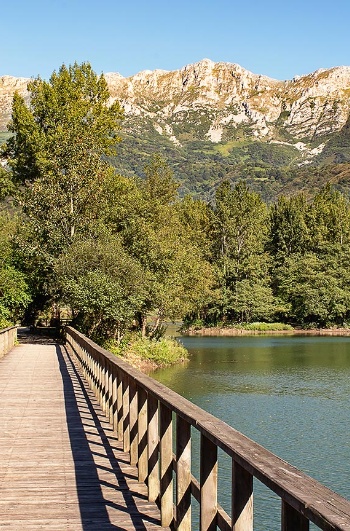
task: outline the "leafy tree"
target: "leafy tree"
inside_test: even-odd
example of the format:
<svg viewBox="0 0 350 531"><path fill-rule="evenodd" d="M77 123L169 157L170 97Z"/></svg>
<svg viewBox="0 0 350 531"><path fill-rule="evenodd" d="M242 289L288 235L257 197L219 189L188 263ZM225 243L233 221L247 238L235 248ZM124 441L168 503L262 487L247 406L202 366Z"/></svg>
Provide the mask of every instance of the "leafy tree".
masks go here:
<svg viewBox="0 0 350 531"><path fill-rule="evenodd" d="M54 72L48 83L38 78L28 84L31 105L27 107L22 97L15 93L13 101L12 119L8 127L14 134L6 143L4 153L8 160L15 180L27 185L22 202L24 211L36 226L37 236L47 243L51 238L55 240L50 252L58 252L71 241L77 231L82 231L88 222L97 215L99 193L104 180L109 171L109 165L103 157L115 150L122 113L118 103L108 106L109 94L106 82L103 76L98 77L87 62L67 67L63 65L58 72Z"/></svg>
<svg viewBox="0 0 350 531"><path fill-rule="evenodd" d="M278 271L277 276L278 293L283 300L291 304L291 317L301 324L312 324L316 326L326 326L330 324L342 325L348 318L350 314L350 275L348 271L349 251L345 254L322 256L309 252L302 255L295 254L287 258Z"/></svg>
<svg viewBox="0 0 350 531"><path fill-rule="evenodd" d="M152 333L156 334L159 327L165 318L175 319L188 312L195 311L209 292L212 277L210 264L204 259L202 252L194 241L192 232L182 222L178 207L177 186L167 165L159 156L155 156L146 168L146 180L138 182L138 192L132 195L128 213L124 210L128 223L120 223L119 228L126 249L142 266L149 280L147 296L138 317L141 329L146 333L146 317L149 312L155 313L157 317Z"/></svg>
<svg viewBox="0 0 350 531"><path fill-rule="evenodd" d="M260 319L270 321L281 309L281 308L273 294L271 287L266 282L254 280L243 279L243 280L236 282L235 289L231 296L230 305L233 310L233 314L236 319L243 322L249 322Z"/></svg>
<svg viewBox="0 0 350 531"><path fill-rule="evenodd" d="M185 228L195 245L200 248L205 258L210 260L212 256L213 223L214 219L213 212L208 203L198 199L194 199L191 195L185 195L182 200L178 204L180 219Z"/></svg>
<svg viewBox="0 0 350 531"><path fill-rule="evenodd" d="M245 183L240 182L232 189L228 182L224 181L217 190L215 205L215 215L216 233L215 242L216 254L222 269L223 276L229 283L231 279L241 279L247 277L247 268L251 257L263 253L267 235L268 220L267 215L267 209L259 194L250 190Z"/></svg>
<svg viewBox="0 0 350 531"><path fill-rule="evenodd" d="M106 234L100 236L98 240L92 239L77 240L60 256L55 265L55 269L62 292L62 299L72 308L74 319L88 335L98 339L112 337L120 340L127 327L131 325L135 315L141 309L146 293L147 277L140 264L123 249L120 238Z"/></svg>
<svg viewBox="0 0 350 531"><path fill-rule="evenodd" d="M312 237L313 250L320 250L331 245L347 246L350 242L350 203L348 198L335 189L329 183L319 191L315 196L310 209L310 215L309 224Z"/></svg>
<svg viewBox="0 0 350 531"><path fill-rule="evenodd" d="M6 171L3 167L0 166L0 201L6 200L5 199L9 196L10 196L14 194L16 190L15 186L12 180L10 172Z"/></svg>
<svg viewBox="0 0 350 531"><path fill-rule="evenodd" d="M115 146L119 139L118 133L123 115L118 103L109 104L109 94L106 82L103 76L98 77L87 62L67 67L63 65L58 72L54 72L48 82L38 78L29 83L30 101L29 108L19 95L15 94L13 101L12 119L8 128L15 134L5 143L4 154L8 159L14 181L19 184L18 200L25 215L22 229L17 240L18 255L23 269L29 276L33 290L33 307L30 312L32 321L38 308L42 308L48 301L60 297L54 273L54 262L72 243L76 238L96 236L103 228L105 211L113 198L110 193L115 177L114 171L106 160L106 156L115 150Z"/></svg>
<svg viewBox="0 0 350 531"><path fill-rule="evenodd" d="M12 240L16 227L15 220L11 219L5 214L1 214L0 217L0 328L17 321L30 301L30 292L24 275L16 266L16 258L13 252L12 245Z"/></svg>
<svg viewBox="0 0 350 531"><path fill-rule="evenodd" d="M269 285L269 257L265 250L268 231L268 215L267 208L259 194L250 190L245 183L239 182L233 189L228 181L224 181L217 190L214 212L213 254L220 291L219 303L221 307L221 319L230 319L251 318L256 312L248 311L248 300L252 296L247 294L256 286L257 292L264 293L262 301L267 294L271 299L272 295ZM270 317L271 311L266 312L266 318Z"/></svg>
<svg viewBox="0 0 350 531"><path fill-rule="evenodd" d="M274 256L281 259L294 253L307 251L310 241L310 232L308 224L309 210L309 206L303 193L288 198L284 196L280 196L274 205L272 205L270 212L270 241L269 248Z"/></svg>

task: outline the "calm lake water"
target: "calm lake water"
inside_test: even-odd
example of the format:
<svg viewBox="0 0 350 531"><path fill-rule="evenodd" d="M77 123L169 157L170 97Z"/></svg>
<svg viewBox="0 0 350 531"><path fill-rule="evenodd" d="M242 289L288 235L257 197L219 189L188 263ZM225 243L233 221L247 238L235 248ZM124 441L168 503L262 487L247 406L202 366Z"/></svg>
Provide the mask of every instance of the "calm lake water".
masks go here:
<svg viewBox="0 0 350 531"><path fill-rule="evenodd" d="M190 352L190 361L184 366L177 366L155 372L152 376L185 397L216 416L338 493L350 500L350 429L349 416L350 394L350 337L290 336L245 336L241 337L184 337L178 338ZM257 481L254 485L255 527L258 531L280 530L280 501ZM220 485L219 501L228 511L230 506L230 464L220 455L219 481ZM192 465L196 476L196 465Z"/></svg>

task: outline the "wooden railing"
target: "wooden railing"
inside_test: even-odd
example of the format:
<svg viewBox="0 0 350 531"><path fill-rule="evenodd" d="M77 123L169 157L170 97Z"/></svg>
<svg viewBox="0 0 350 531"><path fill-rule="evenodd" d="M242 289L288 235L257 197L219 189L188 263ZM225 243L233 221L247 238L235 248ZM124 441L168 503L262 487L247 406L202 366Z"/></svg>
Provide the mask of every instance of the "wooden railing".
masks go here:
<svg viewBox="0 0 350 531"><path fill-rule="evenodd" d="M286 531L308 530L310 521L323 530L350 530L350 502L338 495L229 426L158 382L134 369L124 361L101 348L71 327L67 327L66 343L69 351L79 362L81 369L123 444L124 450L130 453L130 463L138 467L139 480L147 483L149 500L158 502L161 510L161 524L182 531L191 530L191 502L193 496L200 504L200 529L206 531L218 529L222 530L249 531L253 529L253 478L255 477L281 498L281 530ZM228 455L232 464L232 507L230 516L218 505L218 447ZM200 479L196 481L191 472L191 428L198 430L200 434L200 450L197 456L192 456L199 461Z"/></svg>
<svg viewBox="0 0 350 531"><path fill-rule="evenodd" d="M16 326L12 326L2 330L0 330L0 358L4 355L10 350L12 349L16 342L17 338L17 328Z"/></svg>

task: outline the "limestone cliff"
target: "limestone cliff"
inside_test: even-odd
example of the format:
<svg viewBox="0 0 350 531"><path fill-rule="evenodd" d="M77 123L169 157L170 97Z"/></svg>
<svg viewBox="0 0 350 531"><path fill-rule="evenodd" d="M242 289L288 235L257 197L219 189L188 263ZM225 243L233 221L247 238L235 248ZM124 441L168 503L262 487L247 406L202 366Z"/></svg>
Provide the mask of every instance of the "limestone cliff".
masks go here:
<svg viewBox="0 0 350 531"><path fill-rule="evenodd" d="M321 69L311 74L284 81L280 81L252 73L236 64L215 62L205 59L195 64L188 65L179 70L170 72L162 70L144 71L128 78L116 73L105 74L112 98L119 100L125 109L125 127L127 131L137 128L142 129L144 121L158 134L168 138L177 146L192 140L208 140L215 143L237 141L247 138L292 145L307 158L321 151L330 135L341 130L348 120L350 112L350 67L336 67L326 70ZM5 130L10 116L12 96L15 90L27 97L26 90L27 78L0 77L0 130Z"/></svg>

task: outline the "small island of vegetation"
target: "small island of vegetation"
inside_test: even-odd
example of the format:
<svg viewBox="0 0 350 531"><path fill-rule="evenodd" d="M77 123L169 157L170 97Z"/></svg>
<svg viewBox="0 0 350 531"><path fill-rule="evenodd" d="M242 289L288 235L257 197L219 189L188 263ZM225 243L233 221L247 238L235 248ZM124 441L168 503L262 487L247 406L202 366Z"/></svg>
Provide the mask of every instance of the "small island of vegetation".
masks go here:
<svg viewBox="0 0 350 531"><path fill-rule="evenodd" d="M0 328L19 321L35 325L45 312L52 320L59 319L63 307L68 312L73 325L99 343L134 363L136 358L148 359L159 366L185 359L185 351L180 345L163 337L165 320L183 319L185 328L234 328L238 330L273 329L278 322L281 328L347 327L350 316L350 199L329 184L312 197L302 193L288 197L282 195L272 204L265 203L259 193L252 191L244 182L223 180L216 190L214 199L210 204L187 195L182 197L166 161L158 154L149 158L144 179L120 176L109 161L117 155L124 112L117 101L111 104L105 77L96 75L88 63L63 66L46 81L35 79L28 86L31 96L29 107L17 93L14 97L12 119L9 125L10 136L2 147L2 156L6 163L0 170L0 258ZM151 314L155 316L151 327L146 318Z"/></svg>

